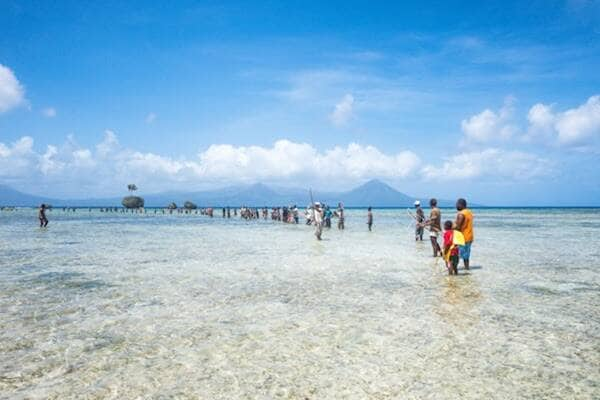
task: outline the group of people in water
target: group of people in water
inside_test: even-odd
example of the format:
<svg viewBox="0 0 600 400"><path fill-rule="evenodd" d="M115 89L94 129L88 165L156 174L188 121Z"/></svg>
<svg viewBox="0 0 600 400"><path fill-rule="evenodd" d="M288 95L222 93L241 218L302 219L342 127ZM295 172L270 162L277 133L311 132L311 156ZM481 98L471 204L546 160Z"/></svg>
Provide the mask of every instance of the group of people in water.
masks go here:
<svg viewBox="0 0 600 400"><path fill-rule="evenodd" d="M424 233L428 231L434 257L440 256L444 258L449 274L457 274L459 260L462 259L465 269L469 269L471 247L474 238L473 231L473 212L467 208L467 201L460 197L456 202L457 215L454 221L448 219L442 224L442 215L436 199L432 198L429 202L429 214L427 218L419 200L414 202L415 214L409 213L415 221L415 241L423 241ZM337 218L337 227L340 231L345 229L345 213L343 204L339 202L336 209L332 211L328 205L318 202L314 202L306 208L304 215L307 225L314 225L316 240L322 240L323 229L331 228L332 218ZM274 207L270 210L266 207L261 208L241 207L239 211L240 217L246 220L267 219L293 224L299 224L300 218L300 211L296 205L282 207ZM166 209L170 213L176 212L189 214L194 213L214 217L214 209L210 207L197 209ZM48 223L46 212L51 207L45 204L41 204L38 210L38 216L40 227L47 227ZM238 208L222 207L222 218L238 217ZM372 231L374 220L372 207L367 208L367 230ZM118 208L100 208L100 212L119 212ZM75 211L75 208L63 208L63 211ZM161 211L165 214L165 209L159 210L155 208L154 213ZM145 209L134 211L146 213ZM442 236L442 245L437 241ZM128 210L120 209L121 213Z"/></svg>
<svg viewBox="0 0 600 400"><path fill-rule="evenodd" d="M473 228L473 212L467 208L467 201L463 198L459 198L456 202L456 208L457 212L455 220L446 220L442 226L442 215L436 198L429 200L430 211L428 219L419 201L414 201L415 215L409 213L415 220L415 241L423 241L424 232L428 230L434 258L440 256L445 260L447 269L450 275L458 275L458 261L462 258L465 270L470 269L470 256L472 243L474 239ZM331 227L331 215L338 216L338 228L344 229L344 207L339 202L338 209L332 214L328 206L315 203L307 211L307 224L315 225L315 235L318 241L322 239L323 227ZM367 208L367 230L372 231L374 218L371 206ZM442 245L437 241L442 235Z"/></svg>
<svg viewBox="0 0 600 400"><path fill-rule="evenodd" d="M456 208L457 212L455 220L446 220L443 225L442 248L438 242L438 239L442 233L442 219L441 210L438 208L436 199L432 198L429 203L430 209L429 219L425 217L425 213L419 201L414 202L415 210L415 241L423 241L424 230L428 230L433 252L433 257L442 256L446 262L447 268L450 274L457 275L459 259L463 260L465 269L469 270L470 264L470 255L472 243L474 239L473 228L473 214L471 210L467 208L467 201L463 198L459 198L456 202Z"/></svg>

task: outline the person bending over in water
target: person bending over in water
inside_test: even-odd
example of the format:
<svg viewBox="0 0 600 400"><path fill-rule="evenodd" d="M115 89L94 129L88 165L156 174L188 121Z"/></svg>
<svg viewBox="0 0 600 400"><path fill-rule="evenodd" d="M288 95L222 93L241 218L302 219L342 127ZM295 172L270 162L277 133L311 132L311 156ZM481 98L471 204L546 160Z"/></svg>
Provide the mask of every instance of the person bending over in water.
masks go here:
<svg viewBox="0 0 600 400"><path fill-rule="evenodd" d="M467 202L464 198L459 198L456 203L456 208L458 211L455 223L455 229L460 231L464 235L465 245L460 247L459 252L465 267L468 271L469 266L471 246L474 239L473 228L473 219L474 217L472 211L467 208Z"/></svg>
<svg viewBox="0 0 600 400"><path fill-rule="evenodd" d="M372 231L373 219L372 207L368 207L367 218L367 223L369 231Z"/></svg>
<svg viewBox="0 0 600 400"><path fill-rule="evenodd" d="M457 268L459 260L459 250L458 246L454 245L454 234L453 225L452 221L449 220L444 223L443 249L443 254L446 261L447 268L450 275L458 275Z"/></svg>
<svg viewBox="0 0 600 400"><path fill-rule="evenodd" d="M48 223L48 219L47 219L45 211L46 211L46 206L45 204L41 204L38 211L38 216L40 223L40 227L47 227Z"/></svg>
<svg viewBox="0 0 600 400"><path fill-rule="evenodd" d="M437 205L437 200L434 198L432 198L429 203L431 209L429 219L425 221L424 226L428 226L430 231L430 240L432 245L433 253L433 257L437 257L438 253L441 255L441 250L439 245L437 239L441 231L441 212Z"/></svg>

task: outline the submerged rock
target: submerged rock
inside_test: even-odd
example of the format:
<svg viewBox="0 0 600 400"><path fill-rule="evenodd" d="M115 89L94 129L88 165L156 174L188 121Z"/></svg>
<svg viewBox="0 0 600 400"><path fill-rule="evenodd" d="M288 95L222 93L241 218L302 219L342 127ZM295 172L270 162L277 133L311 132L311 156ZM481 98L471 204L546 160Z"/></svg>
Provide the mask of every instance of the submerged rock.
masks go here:
<svg viewBox="0 0 600 400"><path fill-rule="evenodd" d="M132 209L142 208L144 205L144 200L142 197L136 196L127 196L122 199L122 204L125 208Z"/></svg>
<svg viewBox="0 0 600 400"><path fill-rule="evenodd" d="M193 210L197 209L197 205L190 201L186 201L184 204L184 208L187 210Z"/></svg>
<svg viewBox="0 0 600 400"><path fill-rule="evenodd" d="M174 210L178 208L177 207L176 203L172 202L166 207L170 210Z"/></svg>

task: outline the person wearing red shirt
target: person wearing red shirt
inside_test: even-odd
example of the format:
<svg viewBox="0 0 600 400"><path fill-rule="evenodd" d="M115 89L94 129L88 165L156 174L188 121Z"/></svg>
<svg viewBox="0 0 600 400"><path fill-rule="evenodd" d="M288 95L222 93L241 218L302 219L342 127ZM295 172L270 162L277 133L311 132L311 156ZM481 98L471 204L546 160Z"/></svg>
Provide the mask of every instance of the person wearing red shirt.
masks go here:
<svg viewBox="0 0 600 400"><path fill-rule="evenodd" d="M453 225L452 221L447 220L444 224L443 249L443 253L445 257L447 264L447 268L450 275L457 275L459 270L457 270L459 259L459 250L458 246L454 245L454 234Z"/></svg>

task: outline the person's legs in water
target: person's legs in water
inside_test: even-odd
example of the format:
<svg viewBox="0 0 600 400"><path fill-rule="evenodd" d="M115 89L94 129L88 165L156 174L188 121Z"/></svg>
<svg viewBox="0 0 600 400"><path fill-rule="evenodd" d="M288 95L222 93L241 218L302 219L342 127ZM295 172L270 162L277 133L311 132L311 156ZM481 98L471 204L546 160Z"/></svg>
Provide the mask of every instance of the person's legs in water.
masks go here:
<svg viewBox="0 0 600 400"><path fill-rule="evenodd" d="M436 233L432 231L430 235L430 240L432 245L433 253L433 257L437 257L438 253L441 255L441 249L437 241L437 233Z"/></svg>
<svg viewBox="0 0 600 400"><path fill-rule="evenodd" d="M416 228L416 241L422 241L423 239L423 232L424 228L420 226Z"/></svg>
<svg viewBox="0 0 600 400"><path fill-rule="evenodd" d="M450 275L458 275L458 270L459 256L457 255L453 255L450 257L451 265Z"/></svg>
<svg viewBox="0 0 600 400"><path fill-rule="evenodd" d="M459 250L460 254L460 258L464 259L463 260L464 266L466 270L469 270L469 266L470 256L471 246L472 242L466 242L464 246L460 246Z"/></svg>

